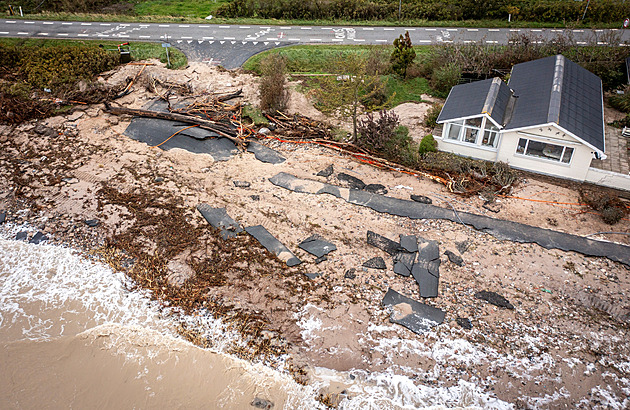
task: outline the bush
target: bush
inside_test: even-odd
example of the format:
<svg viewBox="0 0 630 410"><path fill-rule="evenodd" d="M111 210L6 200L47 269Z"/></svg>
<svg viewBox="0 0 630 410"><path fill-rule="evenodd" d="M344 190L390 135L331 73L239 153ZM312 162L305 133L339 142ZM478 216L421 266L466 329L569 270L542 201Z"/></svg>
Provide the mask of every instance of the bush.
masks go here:
<svg viewBox="0 0 630 410"><path fill-rule="evenodd" d="M289 95L286 89L286 59L282 56L278 54L271 54L261 61L261 77L259 85L260 107L263 112L285 111L288 101Z"/></svg>
<svg viewBox="0 0 630 410"><path fill-rule="evenodd" d="M393 41L394 49L390 57L390 61L392 66L392 70L403 78L406 78L407 69L413 62L416 56L416 54L413 48L408 31L406 31L405 36L401 35Z"/></svg>
<svg viewBox="0 0 630 410"><path fill-rule="evenodd" d="M368 113L365 119L360 120L357 127L357 131L359 135L357 143L360 146L375 151L382 151L388 143L394 136L396 128L399 123L399 117L392 111L380 110L378 120L374 117L373 113Z"/></svg>
<svg viewBox="0 0 630 410"><path fill-rule="evenodd" d="M33 49L29 49L29 53L22 57L22 70L28 82L35 87L42 88L51 88L74 83L80 79L88 80L100 73L115 68L119 63L119 57L116 53L112 53L97 47L73 46L55 46Z"/></svg>
<svg viewBox="0 0 630 410"><path fill-rule="evenodd" d="M625 205L618 197L607 191L588 191L582 190L580 193L580 201L586 204L596 211L600 212L602 220L606 223L612 225L618 222L623 218L627 211Z"/></svg>
<svg viewBox="0 0 630 410"><path fill-rule="evenodd" d="M413 140L409 135L409 129L405 126L397 126L392 137L385 145L384 152L386 158L391 161L396 162L407 167L412 168L417 167L418 163L417 146L416 148Z"/></svg>
<svg viewBox="0 0 630 410"><path fill-rule="evenodd" d="M626 113L630 113L630 87L625 87L624 94L614 94L609 97L608 101L611 106L616 109L622 112Z"/></svg>
<svg viewBox="0 0 630 410"><path fill-rule="evenodd" d="M431 128L437 126L437 119L442 109L443 105L439 103L434 103L431 107L427 112L424 119L424 126Z"/></svg>
<svg viewBox="0 0 630 410"><path fill-rule="evenodd" d="M434 138L433 135L429 134L422 138L421 142L420 142L418 151L419 155L423 156L425 153L430 152L436 152L437 150L437 142Z"/></svg>
<svg viewBox="0 0 630 410"><path fill-rule="evenodd" d="M452 87L458 84L462 74L462 69L457 63L449 63L434 70L431 76L430 83L431 87L441 96L445 97L450 91Z"/></svg>

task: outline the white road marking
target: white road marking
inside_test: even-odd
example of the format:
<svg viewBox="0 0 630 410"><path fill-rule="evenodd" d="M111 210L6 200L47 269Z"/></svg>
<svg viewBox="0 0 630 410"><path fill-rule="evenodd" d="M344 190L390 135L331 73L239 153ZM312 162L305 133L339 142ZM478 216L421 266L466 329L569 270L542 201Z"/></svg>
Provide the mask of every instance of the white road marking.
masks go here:
<svg viewBox="0 0 630 410"><path fill-rule="evenodd" d="M319 29L326 30L331 30L334 28L330 27L323 27Z"/></svg>
<svg viewBox="0 0 630 410"><path fill-rule="evenodd" d="M144 24L146 25L140 24L140 26L139 24L140 28L146 28L150 26L146 24Z"/></svg>
<svg viewBox="0 0 630 410"><path fill-rule="evenodd" d="M599 42L598 40L597 44L600 45L608 45L608 42Z"/></svg>
<svg viewBox="0 0 630 410"><path fill-rule="evenodd" d="M202 37L203 40L214 40L214 37Z"/></svg>
<svg viewBox="0 0 630 410"><path fill-rule="evenodd" d="M227 25L229 26L219 26L219 28L229 28L232 26Z"/></svg>
<svg viewBox="0 0 630 410"><path fill-rule="evenodd" d="M0 34L5 35L9 34L9 32L0 32Z"/></svg>
<svg viewBox="0 0 630 410"><path fill-rule="evenodd" d="M186 39L192 39L192 37L188 36L183 36L180 38L188 40Z"/></svg>
<svg viewBox="0 0 630 410"><path fill-rule="evenodd" d="M488 29L489 32L498 32L501 30L499 29Z"/></svg>
<svg viewBox="0 0 630 410"><path fill-rule="evenodd" d="M301 30L310 30L313 28L309 27L300 27Z"/></svg>
<svg viewBox="0 0 630 410"><path fill-rule="evenodd" d="M551 32L561 32L564 30L556 29L552 29Z"/></svg>
<svg viewBox="0 0 630 410"><path fill-rule="evenodd" d="M323 40L321 39L309 39L309 41L314 42L320 42Z"/></svg>
<svg viewBox="0 0 630 410"><path fill-rule="evenodd" d="M74 23L68 22L63 22L60 24L65 25L71 25Z"/></svg>
<svg viewBox="0 0 630 410"><path fill-rule="evenodd" d="M603 30L601 29L596 29L595 32L603 32Z"/></svg>
<svg viewBox="0 0 630 410"><path fill-rule="evenodd" d="M542 29L533 29L530 31L535 32L542 32Z"/></svg>
<svg viewBox="0 0 630 410"><path fill-rule="evenodd" d="M413 28L405 28L406 31L414 31L417 29Z"/></svg>
<svg viewBox="0 0 630 410"><path fill-rule="evenodd" d="M98 34L98 37L109 37L109 35L107 34Z"/></svg>
<svg viewBox="0 0 630 410"><path fill-rule="evenodd" d="M445 30L450 31L458 31L458 29L454 28L448 28Z"/></svg>
<svg viewBox="0 0 630 410"><path fill-rule="evenodd" d="M81 23L82 26L88 26L92 25L92 23Z"/></svg>
<svg viewBox="0 0 630 410"><path fill-rule="evenodd" d="M26 21L23 23L28 24L33 24L36 22L30 21Z"/></svg>
<svg viewBox="0 0 630 410"><path fill-rule="evenodd" d="M437 31L437 29L433 28L427 28L424 30L429 31Z"/></svg>
<svg viewBox="0 0 630 410"><path fill-rule="evenodd" d="M51 22L43 22L44 25L52 25L55 23Z"/></svg>
<svg viewBox="0 0 630 410"><path fill-rule="evenodd" d="M251 27L249 26L239 26L239 29L248 29Z"/></svg>
<svg viewBox="0 0 630 410"><path fill-rule="evenodd" d="M30 33L26 32L19 32L16 34L21 35L27 35Z"/></svg>
<svg viewBox="0 0 630 410"><path fill-rule="evenodd" d="M9 24L13 24L17 22L15 21L5 21L5 23Z"/></svg>
<svg viewBox="0 0 630 410"><path fill-rule="evenodd" d="M375 29L373 28L369 28L366 27L362 28L362 30L367 31L372 31Z"/></svg>
<svg viewBox="0 0 630 410"><path fill-rule="evenodd" d="M70 34L66 33L59 33L56 35L61 36L67 36Z"/></svg>
<svg viewBox="0 0 630 410"><path fill-rule="evenodd" d="M109 23L100 23L100 26L111 26L111 24Z"/></svg>
<svg viewBox="0 0 630 410"><path fill-rule="evenodd" d="M396 29L392 28L384 28L384 31L393 31Z"/></svg>
<svg viewBox="0 0 630 410"><path fill-rule="evenodd" d="M333 42L343 42L344 39L341 39L335 38L330 40Z"/></svg>
<svg viewBox="0 0 630 410"><path fill-rule="evenodd" d="M38 35L48 36L50 34L48 33L38 33Z"/></svg>
<svg viewBox="0 0 630 410"><path fill-rule="evenodd" d="M429 43L432 41L430 40L419 40L420 43Z"/></svg>
<svg viewBox="0 0 630 410"><path fill-rule="evenodd" d="M354 41L357 42L363 42L366 40L364 39L356 39L355 37Z"/></svg>
<svg viewBox="0 0 630 410"><path fill-rule="evenodd" d="M235 40L235 37L224 37L224 40Z"/></svg>
<svg viewBox="0 0 630 410"><path fill-rule="evenodd" d="M178 27L183 28L187 28L191 26L187 25L179 25Z"/></svg>
<svg viewBox="0 0 630 410"><path fill-rule="evenodd" d="M285 30L290 30L293 28L289 26L281 26L280 29Z"/></svg>
<svg viewBox="0 0 630 410"><path fill-rule="evenodd" d="M376 42L387 42L388 40L381 39L377 39L377 40L374 41Z"/></svg>
<svg viewBox="0 0 630 410"><path fill-rule="evenodd" d="M582 33L585 31L581 30L573 30L573 32L578 33Z"/></svg>
<svg viewBox="0 0 630 410"><path fill-rule="evenodd" d="M470 28L466 30L469 31L474 31L475 32L479 30L477 29L473 29Z"/></svg>
<svg viewBox="0 0 630 410"><path fill-rule="evenodd" d="M170 27L170 25L168 24L163 24L161 25L157 26L159 27Z"/></svg>
<svg viewBox="0 0 630 410"><path fill-rule="evenodd" d="M519 32L522 30L518 29L511 29L508 31L513 32Z"/></svg>
<svg viewBox="0 0 630 410"><path fill-rule="evenodd" d="M492 44L497 43L499 42L497 41L487 40L486 43Z"/></svg>
<svg viewBox="0 0 630 410"><path fill-rule="evenodd" d="M289 38L288 41L294 41L298 42L301 40L298 38Z"/></svg>
<svg viewBox="0 0 630 410"><path fill-rule="evenodd" d="M86 34L78 34L79 37L87 37L90 35Z"/></svg>
<svg viewBox="0 0 630 410"><path fill-rule="evenodd" d="M625 47L629 46L629 44L623 43L619 43L619 46Z"/></svg>
<svg viewBox="0 0 630 410"><path fill-rule="evenodd" d="M274 37L273 37L271 38L266 38L267 41L274 41L278 39Z"/></svg>
<svg viewBox="0 0 630 410"><path fill-rule="evenodd" d="M151 38L151 36L142 35L140 36L138 37L140 38Z"/></svg>

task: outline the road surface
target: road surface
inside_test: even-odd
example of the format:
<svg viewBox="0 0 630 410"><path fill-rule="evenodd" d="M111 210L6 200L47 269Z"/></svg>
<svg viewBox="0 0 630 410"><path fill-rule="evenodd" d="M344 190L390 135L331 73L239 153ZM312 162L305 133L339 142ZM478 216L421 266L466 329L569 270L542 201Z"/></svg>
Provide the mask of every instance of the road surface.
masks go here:
<svg viewBox="0 0 630 410"><path fill-rule="evenodd" d="M391 44L396 37L408 31L414 45L424 45L457 42L462 43L473 42L477 43L506 45L513 36L529 35L536 41L549 40L563 33L572 36L578 45L585 45L592 42L602 45L610 44L624 46L630 42L630 32L626 30L552 29L466 28L401 27L297 26L245 25L181 24L44 21L39 20L3 19L0 23L0 37L17 37L104 40L168 42L185 52L192 61L203 61L213 64L220 64L227 68L239 67L248 57L269 48L299 44Z"/></svg>

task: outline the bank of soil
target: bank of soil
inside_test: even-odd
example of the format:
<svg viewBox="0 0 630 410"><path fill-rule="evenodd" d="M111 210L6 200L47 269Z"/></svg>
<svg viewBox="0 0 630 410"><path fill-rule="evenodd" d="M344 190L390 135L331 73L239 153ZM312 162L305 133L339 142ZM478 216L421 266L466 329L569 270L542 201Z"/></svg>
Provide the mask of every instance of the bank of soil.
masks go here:
<svg viewBox="0 0 630 410"><path fill-rule="evenodd" d="M107 249L109 260L123 268L154 260L160 275L145 277L136 269L134 278L164 300L182 295L192 299L184 308L208 307L227 320L237 320L249 343L231 350L244 357L268 357L287 351L295 368L326 367L353 375L383 370L407 376L417 385L448 386L469 380L502 400L522 406L580 406L628 404L630 350L628 324L622 317L629 312L630 269L610 260L502 240L449 221L408 219L375 212L327 195L298 194L272 185L268 179L280 172L339 185L335 175L340 171L386 187L390 196L409 200L411 194L428 196L437 205L579 235L613 231L630 232L627 218L612 228L584 207L558 204L579 202L576 188L529 177L516 186L510 195L544 202L499 197L497 214L482 207L485 199L478 197L462 198L432 180L377 169L317 145L264 142L288 159L279 165L264 164L242 151L227 161L217 162L209 155L153 148L122 135L131 118L107 115L99 105L77 107L71 114L0 129L0 209L8 212L8 222L32 224L56 242L85 249ZM389 312L380 303L388 287L420 301L417 283L393 273L391 257L365 243L368 229L397 241L401 233L438 241L442 258L438 298L422 301L446 311L445 323L420 336L389 322ZM195 63L177 73L157 65L145 68L146 74L191 86L194 93L244 91L243 102L257 105L256 78ZM245 234L232 241L221 242L195 208L202 203L226 208L228 214L244 226L262 225L305 262L300 266L288 268ZM325 261L315 265L315 258L298 248L299 242L316 233L338 246ZM421 125L428 104L406 104L396 110L415 138L428 133ZM140 85L116 103L132 108L141 108L154 96ZM307 98L292 90L290 111L324 120ZM499 292L515 306L514 310L501 309L473 297L482 290ZM118 85L141 69L137 66L125 66L100 78L107 84ZM363 268L362 264L376 255L385 258L386 270ZM628 235L600 234L595 238L629 244ZM444 254L447 249L463 257L463 267L452 264ZM314 175L332 164L336 173L327 178ZM473 327L467 331L455 322L458 317L470 319ZM189 328L182 333L202 345L204 339ZM250 187L236 187L232 181L249 181ZM348 269L356 269L355 279L344 277ZM308 279L304 273L322 273L318 278ZM85 224L85 220L98 220L96 228ZM308 375L295 376L308 383ZM165 224L166 230L151 224Z"/></svg>

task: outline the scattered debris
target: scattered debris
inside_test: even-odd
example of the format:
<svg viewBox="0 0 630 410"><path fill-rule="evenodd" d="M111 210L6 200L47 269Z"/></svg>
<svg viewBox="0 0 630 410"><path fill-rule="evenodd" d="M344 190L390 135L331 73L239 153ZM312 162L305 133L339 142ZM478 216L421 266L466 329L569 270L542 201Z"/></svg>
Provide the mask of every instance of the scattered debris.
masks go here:
<svg viewBox="0 0 630 410"><path fill-rule="evenodd" d="M351 268L345 271L344 278L349 279L355 279L356 277L356 270L355 268Z"/></svg>
<svg viewBox="0 0 630 410"><path fill-rule="evenodd" d="M630 323L630 309L622 307L617 304L614 305L590 293L582 291L576 295L575 299L584 306L590 308L597 309L622 322Z"/></svg>
<svg viewBox="0 0 630 410"><path fill-rule="evenodd" d="M220 234L223 239L234 238L239 233L243 231L240 225L229 216L224 208L213 208L206 204L199 204L197 209L211 226L221 231Z"/></svg>
<svg viewBox="0 0 630 410"><path fill-rule="evenodd" d="M4 223L6 219L6 213L4 212L0 212L0 224Z"/></svg>
<svg viewBox="0 0 630 410"><path fill-rule="evenodd" d="M382 302L383 306L392 306L392 311L390 321L406 327L415 333L421 334L433 327L443 323L445 316L445 312L437 308L419 302L402 295L390 288L384 297Z"/></svg>
<svg viewBox="0 0 630 410"><path fill-rule="evenodd" d="M274 404L270 401L257 397L252 401L251 406L255 407L259 409L268 410L274 407Z"/></svg>
<svg viewBox="0 0 630 410"><path fill-rule="evenodd" d="M445 255L448 257L449 261L460 267L463 266L464 262L462 257L449 250L445 250Z"/></svg>
<svg viewBox="0 0 630 410"><path fill-rule="evenodd" d="M337 249L335 245L330 242L323 240L323 238L316 234L315 234L301 242L298 246L302 249L306 251L319 258L320 258Z"/></svg>
<svg viewBox="0 0 630 410"><path fill-rule="evenodd" d="M40 243L48 240L48 237L43 233L39 231L30 239L29 243L34 244L38 244Z"/></svg>
<svg viewBox="0 0 630 410"><path fill-rule="evenodd" d="M269 179L273 184L297 192L316 194L330 194L343 199L350 203L368 207L378 212L416 219L444 219L465 224L501 239L527 243L536 243L544 248L578 252L588 256L600 256L630 266L630 246L614 243L594 240L579 236L550 230L505 220L463 212L454 213L453 210L370 193L360 190L350 190L346 196L342 195L339 187L313 180L301 179L286 173L280 173Z"/></svg>
<svg viewBox="0 0 630 410"><path fill-rule="evenodd" d="M397 255L402 249L398 243L391 240L372 231L367 230L367 242L368 244L378 248L393 256Z"/></svg>
<svg viewBox="0 0 630 410"><path fill-rule="evenodd" d="M375 269L379 269L383 270L387 268L385 262L382 257L374 257L365 262L364 262L362 266L369 268Z"/></svg>
<svg viewBox="0 0 630 410"><path fill-rule="evenodd" d="M319 264L323 262L328 260L328 258L325 254L324 256L318 257L314 262L315 264Z"/></svg>
<svg viewBox="0 0 630 410"><path fill-rule="evenodd" d="M467 330L471 330L473 327L471 322L469 318L467 318L457 317L456 320L457 324L463 328Z"/></svg>
<svg viewBox="0 0 630 410"><path fill-rule="evenodd" d="M15 240L26 240L28 236L28 233L25 231L21 231L16 234Z"/></svg>
<svg viewBox="0 0 630 410"><path fill-rule="evenodd" d="M412 252L410 253L417 252L418 250L418 239L416 236L412 235L400 235L400 246L407 252Z"/></svg>
<svg viewBox="0 0 630 410"><path fill-rule="evenodd" d="M385 186L381 184L369 184L364 187L364 191L370 192L376 194L380 194L384 195L388 193L388 192Z"/></svg>
<svg viewBox="0 0 630 410"><path fill-rule="evenodd" d="M462 254L468 250L470 246L470 242L467 240L463 240L465 241L457 242L456 243L456 247L458 251Z"/></svg>
<svg viewBox="0 0 630 410"><path fill-rule="evenodd" d="M330 164L329 166L322 170L317 173L316 176L319 176L327 178L334 173L334 171L333 164Z"/></svg>
<svg viewBox="0 0 630 410"><path fill-rule="evenodd" d="M437 241L431 240L426 240L422 238L418 237L417 244L418 242L418 260L428 262L438 260L440 256L439 251L439 246Z"/></svg>
<svg viewBox="0 0 630 410"><path fill-rule="evenodd" d="M413 267L416 258L417 252L406 252L402 251L394 256L394 273L398 274L405 277L409 277L411 275Z"/></svg>
<svg viewBox="0 0 630 410"><path fill-rule="evenodd" d="M496 306L509 309L514 309L514 306L506 299L500 295L495 292L489 291L481 291L474 294L475 298L486 301Z"/></svg>
<svg viewBox="0 0 630 410"><path fill-rule="evenodd" d="M97 220L95 219L91 219L89 220L85 220L84 223L89 227L96 227L101 223Z"/></svg>
<svg viewBox="0 0 630 410"><path fill-rule="evenodd" d="M337 179L346 187L353 189L362 190L366 187L366 184L360 179L351 175L344 173L337 174Z"/></svg>
<svg viewBox="0 0 630 410"><path fill-rule="evenodd" d="M412 194L410 197L413 201L424 204L432 204L432 199L426 196L420 195L416 195Z"/></svg>
<svg viewBox="0 0 630 410"><path fill-rule="evenodd" d="M246 227L245 231L252 236L264 247L278 257L278 259L286 263L290 267L295 266L301 263L301 260L296 257L290 250L273 236L261 225L256 225L258 226Z"/></svg>
<svg viewBox="0 0 630 410"><path fill-rule="evenodd" d="M256 142L249 142L247 149L248 152L253 153L256 158L260 161L266 163L274 164L279 164L284 162L287 159L281 155L276 151L266 146Z"/></svg>
<svg viewBox="0 0 630 410"><path fill-rule="evenodd" d="M251 195L250 198L254 201L259 201L260 199L260 195Z"/></svg>
<svg viewBox="0 0 630 410"><path fill-rule="evenodd" d="M251 185L251 183L246 181L239 181L233 180L235 181L232 181L235 187L242 188L249 188Z"/></svg>
<svg viewBox="0 0 630 410"><path fill-rule="evenodd" d="M491 200L483 203L482 207L485 209L494 213L496 213L500 212L501 208L501 204L493 200Z"/></svg>

